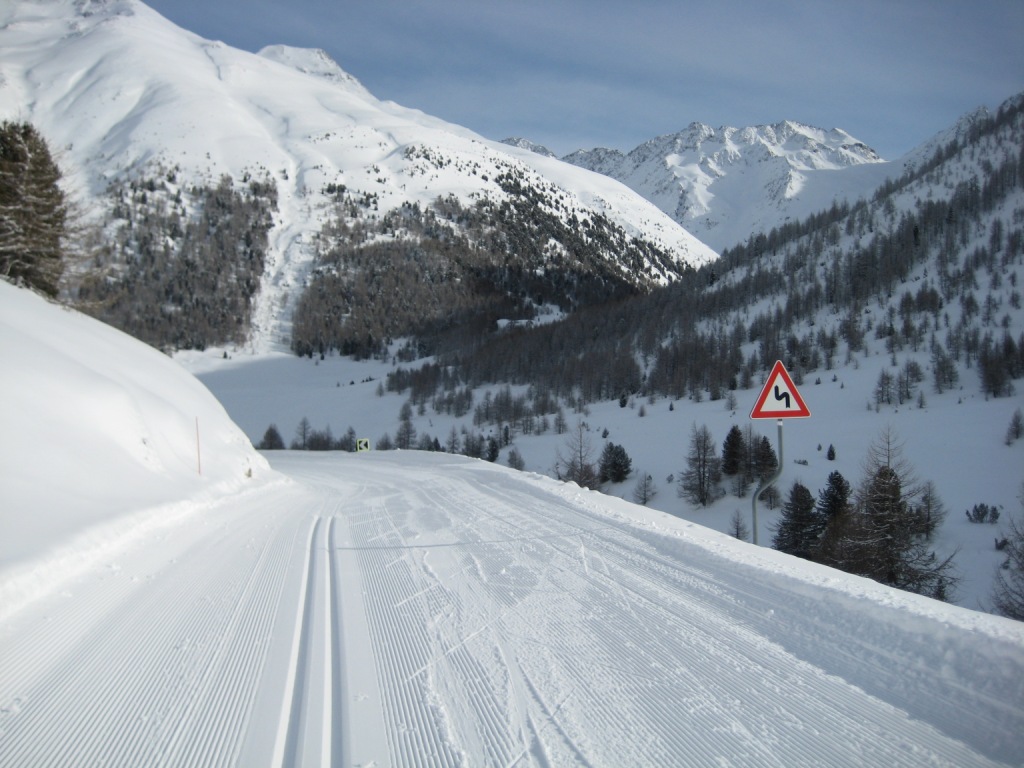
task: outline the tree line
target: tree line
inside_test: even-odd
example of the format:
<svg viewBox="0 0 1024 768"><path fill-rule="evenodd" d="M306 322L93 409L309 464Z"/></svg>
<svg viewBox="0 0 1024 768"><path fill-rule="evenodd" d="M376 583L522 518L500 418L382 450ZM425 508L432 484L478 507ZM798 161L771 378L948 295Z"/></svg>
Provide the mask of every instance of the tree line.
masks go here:
<svg viewBox="0 0 1024 768"><path fill-rule="evenodd" d="M751 238L746 244L726 251L718 261L686 272L666 287L577 308L560 322L538 326L516 325L439 355L438 362L452 371L448 381L475 387L501 381L533 386L562 398L572 393L587 403L630 395L719 399L737 388L749 388L757 373L781 358L799 383L806 372L827 370L867 352L873 340L892 355L930 349L940 371L936 391L948 390L955 367L977 368L981 390L993 396L1006 396L1024 371L1024 335L1011 334L1008 310L1020 308L1020 287L1010 266L1024 261L1024 220L1007 210L1024 184L1024 119L1019 101L1003 108L997 117L973 130L974 144L959 140L935 152L945 162L926 165L929 183L951 187L947 199L922 199L911 207L893 202L923 178L911 173L871 200L833 205L828 211ZM979 177L962 178L960 168L970 160L983 169ZM916 269L925 276L912 285L907 280ZM990 151L986 159L979 160L979 145ZM829 323L817 325L825 310Z"/></svg>
<svg viewBox="0 0 1024 768"><path fill-rule="evenodd" d="M330 188L335 201L334 217L321 233L316 267L298 301L292 335L292 350L303 356L333 352L361 357L384 354L391 339L414 335L419 356L464 349L486 343L500 320L530 320L538 306L555 305L565 311L603 304L648 290L662 277L675 279L689 268L676 263L668 253L625 232L599 212L582 216L569 209L558 189L524 177L523 170L508 167L494 179L505 194L501 201L485 197L467 205L450 194L425 207L410 202L379 216L373 212L372 201L335 184Z"/></svg>

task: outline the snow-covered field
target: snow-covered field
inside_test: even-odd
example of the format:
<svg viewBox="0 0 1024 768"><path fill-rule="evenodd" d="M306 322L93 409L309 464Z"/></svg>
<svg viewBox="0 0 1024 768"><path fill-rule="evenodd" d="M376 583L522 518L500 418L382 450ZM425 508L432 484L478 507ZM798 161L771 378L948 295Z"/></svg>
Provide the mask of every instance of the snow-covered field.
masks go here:
<svg viewBox="0 0 1024 768"><path fill-rule="evenodd" d="M838 470L854 487L861 481L863 461L871 443L887 428L892 428L919 480L933 482L949 514L936 539L936 551L946 555L958 549L955 560L961 581L952 599L957 605L984 610L989 605L994 572L1005 559L994 547L995 537L1005 535L1005 521L1022 513L1024 474L1024 440L1005 446L1004 437L1014 411L1024 405L1021 396L987 400L981 393L974 370L964 369L960 388L936 395L925 381L925 408L913 403L874 410L872 396L880 367L890 359L883 353L828 372L811 373L798 389L812 412L811 418L788 420L784 427L784 468L777 484L783 499L797 480L815 495L826 486L829 473ZM405 395L376 393L392 365L375 361L355 362L347 358L303 359L287 354L251 356L235 352L225 361L221 350L181 353L178 359L208 386L254 443L259 443L270 423L276 425L287 444L294 440L296 427L305 416L315 430L329 429L338 438L350 427L373 445L385 432L395 435ZM706 425L719 447L732 425L750 426L776 444L776 422L749 420L759 389L736 391L737 409L728 411L725 400L703 402L636 399L623 409L617 401L591 404L585 413L565 412L570 427L583 420L595 463L607 441L624 446L632 460L634 474L624 483L606 488L608 494L631 501L638 474L645 472L652 476L658 493L648 506L721 532L729 530L732 516L738 510L750 527L751 499L727 494L707 508L693 506L677 496L677 481L685 467L691 427ZM551 476L559 454L566 455L570 435L556 435L553 429L542 435L516 435L511 446L502 450L498 463L505 464L512 447L524 458L526 470ZM495 435L494 426L474 427L472 410L462 419L435 413L428 404L425 414L412 416L418 435L429 434L444 444L453 426ZM964 512L979 503L1002 507L1002 520L996 525L969 523ZM778 509L770 510L762 500L758 512L759 543L770 547ZM497 386L476 391L477 404L488 390L497 393ZM826 459L830 444L837 450L834 462Z"/></svg>
<svg viewBox="0 0 1024 768"><path fill-rule="evenodd" d="M213 398L174 362L115 331L0 282L0 386L4 399L0 591L0 766L145 765L1019 765L1024 754L1024 624L899 592L747 544L688 521L542 476L445 454L276 452L268 469Z"/></svg>

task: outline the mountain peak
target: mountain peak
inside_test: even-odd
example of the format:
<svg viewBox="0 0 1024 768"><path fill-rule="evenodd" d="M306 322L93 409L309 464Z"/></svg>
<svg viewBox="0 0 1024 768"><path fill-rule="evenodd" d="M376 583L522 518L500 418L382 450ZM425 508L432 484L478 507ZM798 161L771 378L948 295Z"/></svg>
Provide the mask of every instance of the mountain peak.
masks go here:
<svg viewBox="0 0 1024 768"><path fill-rule="evenodd" d="M528 139L520 137L511 137L501 140L502 144L528 150L545 157L554 158L558 157L550 150L544 146L533 142Z"/></svg>
<svg viewBox="0 0 1024 768"><path fill-rule="evenodd" d="M257 54L264 58L282 64L302 73L311 75L345 87L350 90L369 96L370 94L359 80L341 68L327 52L321 49L302 48L278 44L264 47Z"/></svg>
<svg viewBox="0 0 1024 768"><path fill-rule="evenodd" d="M483 199L502 200L511 195L499 181L542 189L557 205L550 215L584 222L606 219L627 237L636 238L667 254L664 264L651 262L652 281L668 281L684 264L703 263L716 255L651 203L619 183L539 154L490 142L467 129L375 97L323 51L274 44L256 54L206 39L175 25L138 0L21 0L0 3L0 118L30 121L62 155L62 168L70 192L99 217L112 206L108 192L116 181L174 177L179 184L205 186L217 179L255 180L275 190L276 215L268 237L268 257L253 311L253 346L269 348L288 338L292 311L317 257L315 243L325 219L337 205L338 188L381 216L406 206L428 206L449 197L468 205Z"/></svg>
<svg viewBox="0 0 1024 768"><path fill-rule="evenodd" d="M625 154L612 150L579 151L563 158L568 162L612 176L638 192L718 251L746 239L751 232L766 230L789 217L810 214L821 199L829 200L845 189L837 176L822 185L823 174L855 166L884 163L875 151L840 128L820 129L790 119L774 123L738 128L725 125L716 129L695 120L681 131L652 138ZM814 194L799 200L812 182L816 187ZM882 179L869 174L867 188Z"/></svg>

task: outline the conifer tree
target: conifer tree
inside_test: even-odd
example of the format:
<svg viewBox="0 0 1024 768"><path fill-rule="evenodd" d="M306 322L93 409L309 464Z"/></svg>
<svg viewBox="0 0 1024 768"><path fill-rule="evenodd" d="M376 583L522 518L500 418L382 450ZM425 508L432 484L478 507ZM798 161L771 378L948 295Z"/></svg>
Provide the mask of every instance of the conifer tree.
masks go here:
<svg viewBox="0 0 1024 768"><path fill-rule="evenodd" d="M833 471L828 475L826 487L820 492L817 507L819 513L826 523L837 518L848 511L850 500L851 486L839 471Z"/></svg>
<svg viewBox="0 0 1024 768"><path fill-rule="evenodd" d="M262 450L280 450L285 448L284 441L275 424L270 424L258 446Z"/></svg>
<svg viewBox="0 0 1024 768"><path fill-rule="evenodd" d="M732 477L741 471L746 446L740 426L734 424L730 429L723 444L721 468L722 474Z"/></svg>
<svg viewBox="0 0 1024 768"><path fill-rule="evenodd" d="M778 458L769 440L766 436L762 436L759 442L755 453L756 459L756 470L757 474L760 479L765 479L771 476L778 467Z"/></svg>
<svg viewBox="0 0 1024 768"><path fill-rule="evenodd" d="M927 536L918 511L925 486L918 483L909 464L902 455L902 447L893 431L887 427L871 446L865 461L865 475L857 494L854 511L840 521L841 540L828 541L828 550L841 553L841 557L830 556L830 564L897 588L948 600L958 579L953 570L954 553L942 559L927 547Z"/></svg>
<svg viewBox="0 0 1024 768"><path fill-rule="evenodd" d="M632 470L632 462L623 446L608 442L605 447L599 460L599 478L600 482L620 483L625 481Z"/></svg>
<svg viewBox="0 0 1024 768"><path fill-rule="evenodd" d="M31 124L6 121L0 124L0 275L19 280L50 296L56 296L64 268L62 246L68 212L64 195L58 184L62 175L43 138Z"/></svg>
<svg viewBox="0 0 1024 768"><path fill-rule="evenodd" d="M776 525L772 546L777 550L809 560L817 546L825 527L824 517L816 509L814 499L810 491L799 482L794 482L787 499L783 505L781 518Z"/></svg>

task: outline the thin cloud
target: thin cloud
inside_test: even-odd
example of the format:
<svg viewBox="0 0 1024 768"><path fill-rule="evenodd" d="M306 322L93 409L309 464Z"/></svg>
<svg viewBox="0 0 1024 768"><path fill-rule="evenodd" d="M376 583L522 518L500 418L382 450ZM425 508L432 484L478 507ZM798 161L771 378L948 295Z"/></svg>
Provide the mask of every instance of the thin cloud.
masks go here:
<svg viewBox="0 0 1024 768"><path fill-rule="evenodd" d="M600 142L624 150L658 134L680 130L692 121L739 126L793 119L829 128L842 127L890 158L912 148L978 105L993 106L1024 88L1024 4L1016 0L868 0L855 4L725 0L682 3L648 0L626 4L613 0L523 0L513 3L482 3L477 0L386 0L342 6L325 0L247 1L152 0L151 6L186 28L252 51L277 42L323 48L376 95L466 126L492 138L523 134L561 154Z"/></svg>

